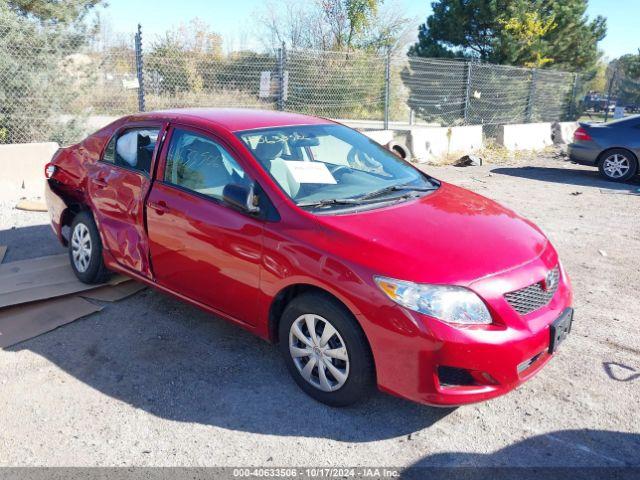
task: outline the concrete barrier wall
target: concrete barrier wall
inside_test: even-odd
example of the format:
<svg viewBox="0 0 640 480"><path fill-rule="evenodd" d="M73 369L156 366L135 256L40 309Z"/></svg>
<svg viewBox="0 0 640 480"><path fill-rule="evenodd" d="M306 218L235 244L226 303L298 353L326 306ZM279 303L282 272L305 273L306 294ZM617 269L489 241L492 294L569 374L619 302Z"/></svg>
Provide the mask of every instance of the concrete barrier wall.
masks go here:
<svg viewBox="0 0 640 480"><path fill-rule="evenodd" d="M17 200L22 197L34 198L43 196L44 182L44 167L50 160L59 147L55 142L43 143L0 145L0 200Z"/></svg>
<svg viewBox="0 0 640 480"><path fill-rule="evenodd" d="M390 142L394 140L394 130L364 130L360 132L384 147Z"/></svg>
<svg viewBox="0 0 640 480"><path fill-rule="evenodd" d="M552 138L554 144L570 144L573 140L573 135L575 131L578 127L578 122L555 122L552 126Z"/></svg>
<svg viewBox="0 0 640 480"><path fill-rule="evenodd" d="M412 159L421 162L437 161L446 155L457 154L468 154L483 146L482 125L473 126L441 127L414 126L399 129L362 131L361 132L384 146L393 140L406 143L411 152ZM0 199L11 199L16 200L22 197L33 198L42 196L44 185L44 167L58 148L57 142L41 143L0 145ZM542 149L555 143L569 143L578 124L574 122L556 122L553 127L553 141L552 139L552 123L515 124L499 126L498 143L511 150ZM115 117L95 117L90 127L97 129L115 119Z"/></svg>
<svg viewBox="0 0 640 480"><path fill-rule="evenodd" d="M481 148L483 143L482 126L478 125L472 126L446 127L417 127L410 129L409 140L409 147L415 160L422 162L435 161L444 156L457 153L466 154Z"/></svg>
<svg viewBox="0 0 640 480"><path fill-rule="evenodd" d="M499 125L497 143L510 150L535 150L542 149L553 144L551 133L551 123L547 122L543 123L515 124Z"/></svg>

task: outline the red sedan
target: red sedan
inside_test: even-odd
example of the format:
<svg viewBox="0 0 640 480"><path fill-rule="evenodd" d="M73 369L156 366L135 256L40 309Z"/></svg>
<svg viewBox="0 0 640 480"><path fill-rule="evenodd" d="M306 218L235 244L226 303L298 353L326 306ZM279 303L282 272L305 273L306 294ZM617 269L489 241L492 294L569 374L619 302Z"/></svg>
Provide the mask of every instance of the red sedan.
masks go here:
<svg viewBox="0 0 640 480"><path fill-rule="evenodd" d="M63 244L68 245L71 264L80 281L92 283L103 281L112 271L121 272L237 324L278 345L296 383L313 398L334 406L351 404L367 395L373 386L411 400L432 405L456 405L485 400L510 391L542 369L570 330L573 315L571 285L553 246L535 225L489 199L430 177L352 129L325 119L272 111L193 109L137 114L120 119L73 146L59 150L46 169L48 206L54 231Z"/></svg>

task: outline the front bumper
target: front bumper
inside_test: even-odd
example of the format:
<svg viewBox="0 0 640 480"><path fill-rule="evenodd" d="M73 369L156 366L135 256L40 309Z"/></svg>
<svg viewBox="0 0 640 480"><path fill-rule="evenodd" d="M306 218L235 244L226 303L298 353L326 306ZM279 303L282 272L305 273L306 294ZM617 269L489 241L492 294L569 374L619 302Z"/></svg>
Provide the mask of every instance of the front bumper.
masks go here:
<svg viewBox="0 0 640 480"><path fill-rule="evenodd" d="M413 401L434 406L455 406L487 400L504 394L514 389L540 371L553 355L549 353L550 337L550 326L572 303L571 287L566 274L562 268L557 291L549 303L535 312L522 316L515 312L504 297L504 293L532 284L532 279L542 279L559 261L551 248L546 254L527 265L480 281L470 285L487 303L495 323L489 326L454 327L432 318L396 306L381 309L392 326L404 325L403 331L396 331L394 336L387 333L385 342L377 342L378 334L368 335L372 344L380 389ZM473 384L446 384L441 381L442 367L465 370L474 378ZM408 319L415 327L412 332L406 327Z"/></svg>

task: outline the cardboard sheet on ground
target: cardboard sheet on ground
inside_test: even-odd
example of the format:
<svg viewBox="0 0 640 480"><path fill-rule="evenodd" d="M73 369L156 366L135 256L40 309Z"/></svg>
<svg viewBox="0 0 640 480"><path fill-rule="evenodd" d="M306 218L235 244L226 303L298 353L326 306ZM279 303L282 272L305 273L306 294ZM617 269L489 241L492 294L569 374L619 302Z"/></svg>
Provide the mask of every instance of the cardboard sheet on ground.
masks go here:
<svg viewBox="0 0 640 480"><path fill-rule="evenodd" d="M0 265L0 308L66 295L97 288L101 285L86 285L77 280L69 264L68 256L64 254L8 263ZM116 276L107 284L117 285L130 279L123 276Z"/></svg>
<svg viewBox="0 0 640 480"><path fill-rule="evenodd" d="M78 294L85 298L108 302L115 302L126 298L146 288L146 285L134 281L130 281L116 285L109 285Z"/></svg>
<svg viewBox="0 0 640 480"><path fill-rule="evenodd" d="M47 207L45 203L40 201L28 200L20 200L16 205L16 209L28 211L41 212L47 212Z"/></svg>
<svg viewBox="0 0 640 480"><path fill-rule="evenodd" d="M100 311L101 307L79 297L73 296L38 302L0 310L0 348L5 348L28 339L35 337L90 314Z"/></svg>

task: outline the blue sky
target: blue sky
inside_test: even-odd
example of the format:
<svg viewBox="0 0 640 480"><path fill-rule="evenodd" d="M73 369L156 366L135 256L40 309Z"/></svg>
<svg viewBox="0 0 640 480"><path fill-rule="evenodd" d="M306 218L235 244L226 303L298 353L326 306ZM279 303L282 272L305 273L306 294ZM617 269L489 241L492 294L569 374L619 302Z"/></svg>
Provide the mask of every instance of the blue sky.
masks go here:
<svg viewBox="0 0 640 480"><path fill-rule="evenodd" d="M116 32L134 32L138 22L142 23L146 39L151 38L182 22L198 17L212 26L212 30L221 34L227 43L227 48L242 44L250 46L256 44L254 33L254 18L264 0L184 0L180 1L170 0L108 0L109 6L100 10ZM608 18L608 34L604 41L600 42L600 47L610 59L626 53L636 53L640 47L640 34L637 21L640 17L640 0L590 0L588 12L589 16L602 15ZM409 17L414 17L421 23L430 12L431 0L395 0L406 12Z"/></svg>

